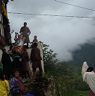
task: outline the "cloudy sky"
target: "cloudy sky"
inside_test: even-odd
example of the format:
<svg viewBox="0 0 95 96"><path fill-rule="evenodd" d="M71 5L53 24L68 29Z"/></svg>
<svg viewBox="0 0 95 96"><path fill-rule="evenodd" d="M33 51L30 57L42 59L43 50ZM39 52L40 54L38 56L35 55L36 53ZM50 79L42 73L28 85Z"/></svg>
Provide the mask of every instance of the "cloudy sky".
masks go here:
<svg viewBox="0 0 95 96"><path fill-rule="evenodd" d="M54 16L32 15L25 15L9 14L10 23L11 27L11 30L14 30L15 32L19 32L20 28L23 24L24 21L26 21L32 33L30 37L31 41L32 40L34 35L37 35L39 40L45 42L45 43L50 45L50 49L51 47L57 54L58 52L58 58L60 58L66 61L71 60L73 59L72 55L72 51L79 49L81 49L81 45L85 44L86 43L92 43L94 38L95 38L95 18L74 18L58 16ZM90 17L94 17L95 15L95 11L92 11L76 7L72 6L62 3L55 2L54 0L14 0L14 2L10 2L8 5L8 11L11 12L16 12L38 14L50 14L55 15L55 14L59 15L70 16L77 16ZM60 0L60 1L83 7L84 7L95 10L95 0ZM14 34L12 34L12 37L14 37Z"/></svg>

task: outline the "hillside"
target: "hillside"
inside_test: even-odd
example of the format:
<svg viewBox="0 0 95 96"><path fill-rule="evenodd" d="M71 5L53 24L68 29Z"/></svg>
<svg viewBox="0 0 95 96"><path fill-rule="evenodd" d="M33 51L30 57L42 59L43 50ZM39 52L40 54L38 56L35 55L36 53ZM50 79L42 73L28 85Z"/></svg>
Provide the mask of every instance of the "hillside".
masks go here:
<svg viewBox="0 0 95 96"><path fill-rule="evenodd" d="M91 45L93 44L86 44L80 47L82 48L79 50L74 51L73 54L73 60L67 63L73 64L77 64L77 66L82 64L84 62L82 61L87 61L89 66L91 65L92 67L92 65L95 66L95 44Z"/></svg>

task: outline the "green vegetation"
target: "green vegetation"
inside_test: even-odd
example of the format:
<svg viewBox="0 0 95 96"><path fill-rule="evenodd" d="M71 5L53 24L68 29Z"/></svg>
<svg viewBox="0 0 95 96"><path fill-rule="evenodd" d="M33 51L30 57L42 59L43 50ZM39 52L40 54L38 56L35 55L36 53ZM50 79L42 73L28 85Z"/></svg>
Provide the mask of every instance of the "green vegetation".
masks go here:
<svg viewBox="0 0 95 96"><path fill-rule="evenodd" d="M76 68L77 64L76 66L72 64L67 64L63 62L58 62L58 60L56 58L56 53L55 53L50 49L49 51L49 46L47 45L45 45L43 51L44 49L44 53L45 69L47 70L46 72L47 76L51 78L52 76L53 80L53 85L51 89L52 93L52 96L88 96L88 89L89 89L86 83L84 82L83 81L81 75L81 68L77 67Z"/></svg>

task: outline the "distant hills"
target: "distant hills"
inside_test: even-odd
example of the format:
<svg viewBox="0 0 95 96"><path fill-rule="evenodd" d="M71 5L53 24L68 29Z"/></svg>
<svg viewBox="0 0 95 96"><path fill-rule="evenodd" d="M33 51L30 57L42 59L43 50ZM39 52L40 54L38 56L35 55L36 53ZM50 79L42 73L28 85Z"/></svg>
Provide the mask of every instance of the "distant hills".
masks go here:
<svg viewBox="0 0 95 96"><path fill-rule="evenodd" d="M95 68L95 43L93 44L86 44L80 47L82 48L79 50L74 51L73 54L73 60L67 63L71 64L69 63L74 64L80 65L84 62L82 61L87 61L89 66L94 66Z"/></svg>

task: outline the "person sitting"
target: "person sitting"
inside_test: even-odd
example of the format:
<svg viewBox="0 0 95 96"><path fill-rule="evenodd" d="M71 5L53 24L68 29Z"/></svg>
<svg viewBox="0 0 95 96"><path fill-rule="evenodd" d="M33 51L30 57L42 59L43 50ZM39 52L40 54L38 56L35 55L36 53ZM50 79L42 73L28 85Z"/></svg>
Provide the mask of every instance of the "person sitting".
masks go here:
<svg viewBox="0 0 95 96"><path fill-rule="evenodd" d="M5 78L3 71L0 71L0 96L9 96L9 83Z"/></svg>

